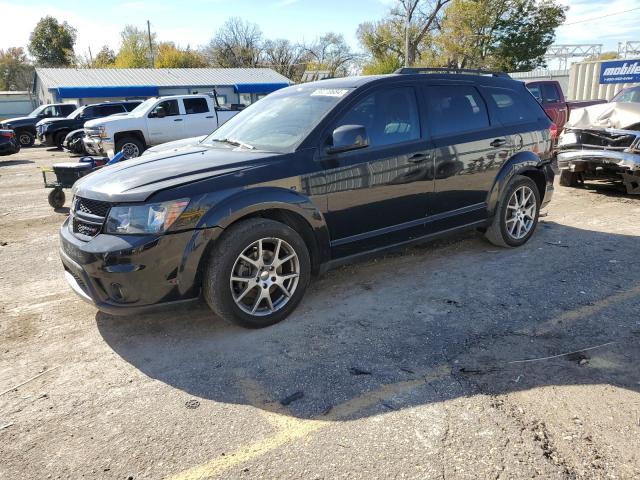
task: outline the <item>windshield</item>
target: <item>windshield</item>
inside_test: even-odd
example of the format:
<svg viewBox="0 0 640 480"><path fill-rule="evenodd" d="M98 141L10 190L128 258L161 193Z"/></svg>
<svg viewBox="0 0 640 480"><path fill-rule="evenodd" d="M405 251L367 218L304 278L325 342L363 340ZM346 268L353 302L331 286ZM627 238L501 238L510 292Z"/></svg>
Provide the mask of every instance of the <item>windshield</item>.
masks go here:
<svg viewBox="0 0 640 480"><path fill-rule="evenodd" d="M146 111L148 107L152 105L158 99L156 98L149 98L140 104L135 108L128 113L135 114L139 112L143 112Z"/></svg>
<svg viewBox="0 0 640 480"><path fill-rule="evenodd" d="M30 113L28 116L29 117L33 118L38 116L48 105L42 105Z"/></svg>
<svg viewBox="0 0 640 480"><path fill-rule="evenodd" d="M640 103L640 87L634 87L636 88L631 88L623 90L613 97L612 102L625 103Z"/></svg>
<svg viewBox="0 0 640 480"><path fill-rule="evenodd" d="M331 89L300 87L292 87L272 94L256 102L232 118L206 138L202 143L224 142L237 146L281 153L287 152L299 145L330 109L335 106L351 89Z"/></svg>
<svg viewBox="0 0 640 480"><path fill-rule="evenodd" d="M85 110L86 106L82 106L84 107L80 107L72 112L73 113L69 114L67 118L73 119L78 118L79 115Z"/></svg>

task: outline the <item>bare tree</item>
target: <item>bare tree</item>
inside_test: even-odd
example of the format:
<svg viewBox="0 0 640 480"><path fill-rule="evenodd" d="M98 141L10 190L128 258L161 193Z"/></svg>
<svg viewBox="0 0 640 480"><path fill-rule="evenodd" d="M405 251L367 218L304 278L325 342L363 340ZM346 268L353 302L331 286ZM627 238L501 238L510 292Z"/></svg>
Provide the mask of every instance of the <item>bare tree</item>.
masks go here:
<svg viewBox="0 0 640 480"><path fill-rule="evenodd" d="M429 32L438 28L443 9L452 0L398 0L398 4L392 11L393 16L404 18L405 50L404 61L407 68L415 63L419 46L423 41Z"/></svg>
<svg viewBox="0 0 640 480"><path fill-rule="evenodd" d="M258 25L247 22L238 17L233 17L226 21L211 40L209 44L204 48L203 53L205 57L211 65L222 67L254 67L259 64L263 46L263 35Z"/></svg>
<svg viewBox="0 0 640 480"><path fill-rule="evenodd" d="M355 64L359 57L359 55L353 52L342 35L329 32L322 36L315 42L311 45L306 47L312 63L319 69L324 69L329 71L332 76L344 76L348 74L351 67Z"/></svg>
<svg viewBox="0 0 640 480"><path fill-rule="evenodd" d="M284 39L277 39L275 40L268 40L264 43L262 59L263 65L267 67L272 68L286 77L294 81L299 81L305 70L310 56L303 46L298 44L294 44L288 40Z"/></svg>

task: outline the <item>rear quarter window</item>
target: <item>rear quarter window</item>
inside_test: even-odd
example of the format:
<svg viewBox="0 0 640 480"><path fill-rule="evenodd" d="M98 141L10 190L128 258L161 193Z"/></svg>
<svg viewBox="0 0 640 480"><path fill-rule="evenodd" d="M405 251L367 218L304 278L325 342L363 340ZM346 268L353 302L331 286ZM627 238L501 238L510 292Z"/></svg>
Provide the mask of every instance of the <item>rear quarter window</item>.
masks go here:
<svg viewBox="0 0 640 480"><path fill-rule="evenodd" d="M514 124L535 121L545 116L544 112L532 94L524 90L520 92L508 89L494 88L486 88L484 93L488 101L492 105L501 124Z"/></svg>

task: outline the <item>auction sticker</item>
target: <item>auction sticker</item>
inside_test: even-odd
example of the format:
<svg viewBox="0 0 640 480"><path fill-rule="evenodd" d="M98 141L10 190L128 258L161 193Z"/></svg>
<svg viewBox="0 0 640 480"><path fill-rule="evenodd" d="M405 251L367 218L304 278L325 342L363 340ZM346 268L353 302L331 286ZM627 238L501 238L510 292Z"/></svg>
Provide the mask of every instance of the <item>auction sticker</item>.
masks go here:
<svg viewBox="0 0 640 480"><path fill-rule="evenodd" d="M346 95L349 91L349 89L317 89L310 95L313 96L323 96L338 97L342 97Z"/></svg>

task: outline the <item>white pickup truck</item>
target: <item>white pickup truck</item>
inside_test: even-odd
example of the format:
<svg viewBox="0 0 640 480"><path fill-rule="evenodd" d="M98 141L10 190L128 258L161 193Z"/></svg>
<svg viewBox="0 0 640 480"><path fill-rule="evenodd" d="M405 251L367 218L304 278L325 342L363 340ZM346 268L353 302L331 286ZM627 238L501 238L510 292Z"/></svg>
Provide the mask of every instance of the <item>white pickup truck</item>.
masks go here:
<svg viewBox="0 0 640 480"><path fill-rule="evenodd" d="M217 106L209 95L179 95L148 99L126 115L96 119L84 124L85 136L83 140L86 151L94 155L107 155L110 159L118 152L122 151L125 159L139 157L147 148L164 143L209 134L235 115L238 111Z"/></svg>

